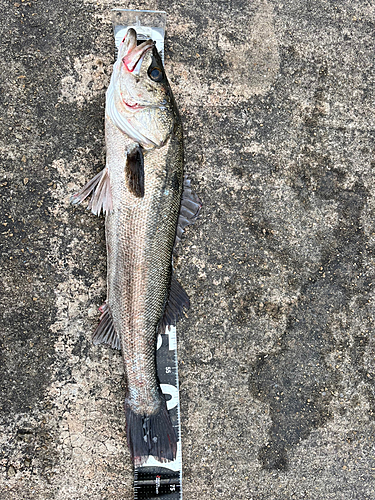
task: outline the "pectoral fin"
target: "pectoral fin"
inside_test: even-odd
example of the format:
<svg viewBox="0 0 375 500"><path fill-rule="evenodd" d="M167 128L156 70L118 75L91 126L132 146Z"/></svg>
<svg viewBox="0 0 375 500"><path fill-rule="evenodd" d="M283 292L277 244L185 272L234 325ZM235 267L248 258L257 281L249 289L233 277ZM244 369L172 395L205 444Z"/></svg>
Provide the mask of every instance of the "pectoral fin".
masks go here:
<svg viewBox="0 0 375 500"><path fill-rule="evenodd" d="M144 162L143 151L141 146L137 145L132 149L128 152L126 160L125 170L125 174L127 186L130 192L136 196L136 197L141 198L144 196Z"/></svg>
<svg viewBox="0 0 375 500"><path fill-rule="evenodd" d="M84 200L93 192L93 195L88 207L96 215L100 215L100 212L107 213L112 210L112 197L108 170L106 167L87 183L79 192L72 196L71 201L74 204L79 204Z"/></svg>

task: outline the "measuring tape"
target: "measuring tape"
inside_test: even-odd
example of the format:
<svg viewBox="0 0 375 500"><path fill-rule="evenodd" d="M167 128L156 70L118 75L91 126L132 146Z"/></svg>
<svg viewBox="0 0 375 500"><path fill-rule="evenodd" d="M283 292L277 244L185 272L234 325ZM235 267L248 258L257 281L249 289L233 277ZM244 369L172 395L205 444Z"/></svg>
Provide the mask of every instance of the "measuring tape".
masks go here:
<svg viewBox="0 0 375 500"><path fill-rule="evenodd" d="M173 462L160 463L154 457L150 456L147 461L140 466L134 466L134 500L145 500L161 499L170 500L182 500L182 467L180 409L178 373L176 326L166 327L166 334L158 335L156 357L157 373L161 389L165 397L170 418L178 440L176 458ZM117 50L129 28L134 28L137 33L137 40L145 40L150 38L154 41L164 64L164 38L166 13L158 11L141 11L122 9L112 9L112 19L114 31L115 43Z"/></svg>

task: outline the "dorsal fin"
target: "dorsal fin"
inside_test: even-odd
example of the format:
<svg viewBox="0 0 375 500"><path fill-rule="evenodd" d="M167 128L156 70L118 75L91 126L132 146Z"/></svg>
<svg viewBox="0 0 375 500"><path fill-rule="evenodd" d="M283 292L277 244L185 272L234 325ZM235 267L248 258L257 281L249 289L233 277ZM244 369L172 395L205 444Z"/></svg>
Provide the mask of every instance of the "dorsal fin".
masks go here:
<svg viewBox="0 0 375 500"><path fill-rule="evenodd" d="M98 326L94 332L92 338L94 346L103 343L107 344L116 349L121 350L120 339L114 328L112 316L108 304L104 303L98 310L102 313L100 317L100 322Z"/></svg>
<svg viewBox="0 0 375 500"><path fill-rule="evenodd" d="M159 324L159 333L164 334L166 326L172 325L176 325L176 323L181 317L183 313L184 309L189 309L190 305L189 297L183 288L174 276L172 275L171 283L170 287L168 300L166 304L163 316Z"/></svg>
<svg viewBox="0 0 375 500"><path fill-rule="evenodd" d="M198 217L202 204L197 195L192 191L190 186L191 182L185 174L184 179L184 185L183 190L180 210L180 214L178 220L177 228L176 232L175 245L180 241L185 228L189 225L194 224Z"/></svg>
<svg viewBox="0 0 375 500"><path fill-rule="evenodd" d="M138 198L142 198L144 195L144 160L142 146L137 145L127 152L125 170L125 174L128 190Z"/></svg>

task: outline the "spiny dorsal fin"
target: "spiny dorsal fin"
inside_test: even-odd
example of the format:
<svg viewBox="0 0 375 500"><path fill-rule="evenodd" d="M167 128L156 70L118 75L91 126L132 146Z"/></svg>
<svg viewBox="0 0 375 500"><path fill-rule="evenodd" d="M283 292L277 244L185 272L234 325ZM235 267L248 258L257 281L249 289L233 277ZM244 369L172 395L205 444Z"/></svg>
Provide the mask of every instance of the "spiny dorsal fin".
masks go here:
<svg viewBox="0 0 375 500"><path fill-rule="evenodd" d="M71 201L74 204L79 204L84 200L93 192L93 195L88 207L95 215L99 215L102 209L104 214L112 211L112 197L110 185L110 180L107 167L105 168L91 179L79 192L72 196Z"/></svg>
<svg viewBox="0 0 375 500"><path fill-rule="evenodd" d="M92 336L93 344L96 345L103 343L107 344L116 349L121 350L120 339L114 328L112 316L109 307L107 303L105 303L98 309L102 313L100 317L100 322L98 326Z"/></svg>
<svg viewBox="0 0 375 500"><path fill-rule="evenodd" d="M168 300L167 302L162 319L161 318L159 329L159 333L164 334L166 326L172 325L176 325L176 323L181 317L183 313L184 308L189 310L190 304L189 297L183 288L173 275L172 276Z"/></svg>
<svg viewBox="0 0 375 500"><path fill-rule="evenodd" d="M190 181L185 174L184 179L184 186L183 190L181 203L180 214L178 220L177 228L176 232L175 245L180 241L183 233L185 229L188 225L194 224L198 217L202 204L198 197L191 189L190 185L191 181Z"/></svg>
<svg viewBox="0 0 375 500"><path fill-rule="evenodd" d="M138 198L142 198L144 195L144 160L142 147L138 145L134 147L128 152L126 160L125 170L125 174L128 190Z"/></svg>

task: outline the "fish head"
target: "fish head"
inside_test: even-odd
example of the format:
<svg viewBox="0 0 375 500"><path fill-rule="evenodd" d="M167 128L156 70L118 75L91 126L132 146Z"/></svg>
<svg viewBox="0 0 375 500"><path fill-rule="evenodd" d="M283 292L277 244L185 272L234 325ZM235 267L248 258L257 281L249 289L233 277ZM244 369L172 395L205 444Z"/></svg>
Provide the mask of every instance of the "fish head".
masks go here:
<svg viewBox="0 0 375 500"><path fill-rule="evenodd" d="M108 114L117 127L145 148L161 147L167 141L171 134L178 118L178 114L160 56L152 40L147 40L137 45L137 35L134 29L129 29L119 48L118 58L115 64L110 86L107 95L107 107Z"/></svg>

